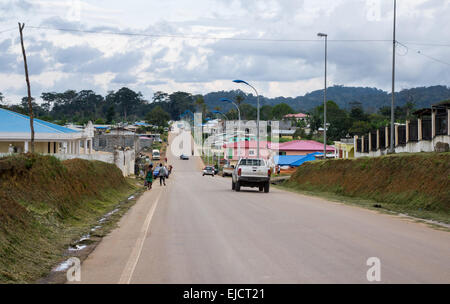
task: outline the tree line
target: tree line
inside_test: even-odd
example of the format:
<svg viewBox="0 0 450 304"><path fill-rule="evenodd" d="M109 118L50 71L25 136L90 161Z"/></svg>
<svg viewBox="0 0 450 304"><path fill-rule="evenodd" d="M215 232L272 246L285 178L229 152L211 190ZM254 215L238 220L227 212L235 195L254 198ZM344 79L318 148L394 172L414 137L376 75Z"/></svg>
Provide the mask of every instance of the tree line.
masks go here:
<svg viewBox="0 0 450 304"><path fill-rule="evenodd" d="M160 91L155 92L151 101L145 100L142 94L125 87L115 91L109 91L105 97L90 90L68 90L62 93L52 92L43 92L40 97L44 101L38 105L33 98L32 107L36 118L62 124L70 123L85 124L90 121L100 124L114 124L120 122L134 122L142 119L157 126L167 126L168 120L178 120L184 114L198 111L202 112L204 120L217 118L238 119L238 112L235 106L227 102L219 102L220 98L225 97L234 101L239 107L242 120L252 120L256 118L255 96L243 92L239 90L226 92L217 92L204 95L195 95L180 91L170 94ZM363 102L355 101L346 102L344 107L331 100L327 104L327 133L330 143L343 137L364 134L375 128L388 125L390 120L390 106L384 106L373 111L364 106ZM317 103L315 107L305 112L308 116L307 121L296 122L299 129L296 134L296 138L313 138L320 141L321 137L317 135L317 131L323 127L323 103ZM276 104L269 104L262 99L260 113L261 120L280 120L287 114L299 112L288 102L283 102ZM408 118L412 118L414 110L417 106L413 98L402 105L398 105L395 109L395 120L404 122ZM5 104L3 95L0 91L0 106L28 115L27 97L23 98L19 104L11 105ZM213 95L217 103L212 104L207 101ZM303 130L309 125L311 132L307 133Z"/></svg>

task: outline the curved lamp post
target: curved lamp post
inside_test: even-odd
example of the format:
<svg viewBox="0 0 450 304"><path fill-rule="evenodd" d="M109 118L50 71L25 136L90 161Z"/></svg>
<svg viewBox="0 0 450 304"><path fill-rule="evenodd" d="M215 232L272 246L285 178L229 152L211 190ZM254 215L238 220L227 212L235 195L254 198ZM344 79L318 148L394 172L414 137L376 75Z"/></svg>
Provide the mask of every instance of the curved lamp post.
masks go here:
<svg viewBox="0 0 450 304"><path fill-rule="evenodd" d="M219 111L215 110L213 110L212 113L219 114L220 114L224 116L227 121L228 119L228 117L223 113Z"/></svg>
<svg viewBox="0 0 450 304"><path fill-rule="evenodd" d="M259 160L260 156L260 143L259 145L260 139L259 121L260 119L260 106L259 95L256 89L251 85L247 82L243 80L233 80L233 82L238 83L242 83L247 85L251 87L255 92L257 96L257 157Z"/></svg>

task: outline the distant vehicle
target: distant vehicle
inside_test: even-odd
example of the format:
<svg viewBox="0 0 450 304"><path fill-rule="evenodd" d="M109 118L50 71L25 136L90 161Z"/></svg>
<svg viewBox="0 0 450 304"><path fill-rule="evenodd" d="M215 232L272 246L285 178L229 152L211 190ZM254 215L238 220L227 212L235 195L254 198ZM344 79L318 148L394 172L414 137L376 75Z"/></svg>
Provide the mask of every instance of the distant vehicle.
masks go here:
<svg viewBox="0 0 450 304"><path fill-rule="evenodd" d="M152 152L152 159L155 160L160 160L160 151L156 149L155 148Z"/></svg>
<svg viewBox="0 0 450 304"><path fill-rule="evenodd" d="M222 175L223 177L228 176L232 176L233 171L235 167L232 165L230 166L224 166L223 168Z"/></svg>
<svg viewBox="0 0 450 304"><path fill-rule="evenodd" d="M164 131L168 132L166 131L169 131L169 129L170 128L166 127L165 126Z"/></svg>
<svg viewBox="0 0 450 304"><path fill-rule="evenodd" d="M189 156L182 154L181 156L180 154L180 159L183 160L189 160Z"/></svg>
<svg viewBox="0 0 450 304"><path fill-rule="evenodd" d="M238 163L232 174L232 190L240 191L241 187L258 187L260 191L269 192L271 172L271 170L267 163L264 159L241 158Z"/></svg>
<svg viewBox="0 0 450 304"><path fill-rule="evenodd" d="M214 168L210 166L206 166L203 170L203 172L202 176L209 175L213 176L214 178L215 172Z"/></svg>

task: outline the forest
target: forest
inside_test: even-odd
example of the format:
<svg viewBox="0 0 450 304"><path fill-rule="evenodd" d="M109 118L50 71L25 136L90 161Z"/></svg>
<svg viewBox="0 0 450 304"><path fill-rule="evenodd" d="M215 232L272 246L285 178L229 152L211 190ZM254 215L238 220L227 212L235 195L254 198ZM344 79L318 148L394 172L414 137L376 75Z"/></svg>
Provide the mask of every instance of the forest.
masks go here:
<svg viewBox="0 0 450 304"><path fill-rule="evenodd" d="M257 98L240 90L212 92L205 95L196 95L186 92L167 93L160 91L155 92L151 100L146 100L142 94L126 87L115 91L110 91L104 96L91 90L68 90L64 92L43 92L40 96L41 103L32 98L33 111L36 118L64 125L68 123L85 124L89 121L99 124L115 124L121 122L132 122L143 120L156 125L167 125L168 120L177 120L187 111L201 111L205 120L223 116L229 119L238 119L237 107L231 103L220 101L221 98L227 98L234 101L239 108L243 120L255 119ZM327 90L327 121L330 125L327 133L330 140L337 140L343 137L367 133L371 129L388 124L390 119L390 94L379 89L333 86ZM287 97L267 98L260 95L260 116L262 120L280 120L287 114L301 112L309 114L308 123L311 128L311 134L306 134L300 129L297 138L311 138L314 132L323 126L323 90L318 90L295 98ZM412 117L415 109L429 107L433 104L450 98L450 89L445 86L434 86L408 89L396 93L395 119L400 122ZM6 104L4 95L0 91L0 107L24 114L28 114L27 97L22 98L17 104ZM305 127L304 123L299 123L298 127Z"/></svg>

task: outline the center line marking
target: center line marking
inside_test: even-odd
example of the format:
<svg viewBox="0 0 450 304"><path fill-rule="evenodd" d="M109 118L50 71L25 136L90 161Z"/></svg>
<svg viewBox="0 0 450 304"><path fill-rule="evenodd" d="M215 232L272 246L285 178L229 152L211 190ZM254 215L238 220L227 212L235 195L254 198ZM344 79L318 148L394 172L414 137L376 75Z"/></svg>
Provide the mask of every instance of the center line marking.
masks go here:
<svg viewBox="0 0 450 304"><path fill-rule="evenodd" d="M131 279L136 267L138 261L140 257L142 250L150 225L153 216L160 198L163 191L162 189L155 202L147 215L138 238L130 256L119 280L118 284L130 284Z"/></svg>

